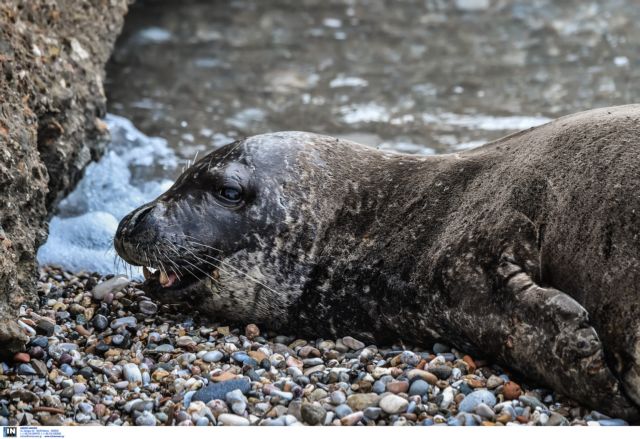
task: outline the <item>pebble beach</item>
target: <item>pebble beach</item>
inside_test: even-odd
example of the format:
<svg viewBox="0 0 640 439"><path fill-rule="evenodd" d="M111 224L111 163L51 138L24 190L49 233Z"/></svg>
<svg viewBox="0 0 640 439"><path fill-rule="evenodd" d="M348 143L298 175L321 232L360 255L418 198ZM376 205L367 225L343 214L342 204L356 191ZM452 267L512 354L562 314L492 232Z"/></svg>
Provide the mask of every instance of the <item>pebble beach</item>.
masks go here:
<svg viewBox="0 0 640 439"><path fill-rule="evenodd" d="M0 364L0 425L172 425L187 426L314 425L341 426L364 425L423 426L518 425L576 425L619 426L626 422L580 406L551 391L527 385L499 367L440 343L426 347L404 345L384 346L369 345L349 336L334 340L304 340L291 335L270 333L252 323L237 327L220 322L199 321L198 315L181 314L180 305L160 305L144 294L139 284L126 278L84 273L72 274L53 267L43 267L38 284L39 306L21 308L19 324L31 338L25 351Z"/></svg>

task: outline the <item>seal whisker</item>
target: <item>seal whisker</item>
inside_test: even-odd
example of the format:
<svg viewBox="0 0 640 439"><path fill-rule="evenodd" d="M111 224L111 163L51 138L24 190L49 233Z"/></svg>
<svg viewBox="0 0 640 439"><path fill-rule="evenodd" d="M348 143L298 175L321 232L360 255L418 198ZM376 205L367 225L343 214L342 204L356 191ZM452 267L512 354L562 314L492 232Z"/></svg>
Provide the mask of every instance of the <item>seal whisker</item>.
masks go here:
<svg viewBox="0 0 640 439"><path fill-rule="evenodd" d="M220 264L223 264L233 270L240 274L251 281L275 294L279 294L277 291L254 278L247 273L223 260L216 258L213 256L205 254L204 256L210 258L214 260ZM211 266L221 269L220 266L216 267L214 263L208 262ZM199 244L198 242L192 242L192 244ZM209 247L203 244L200 244L205 247ZM190 251L186 247L185 250ZM201 262L207 262L206 260Z"/></svg>

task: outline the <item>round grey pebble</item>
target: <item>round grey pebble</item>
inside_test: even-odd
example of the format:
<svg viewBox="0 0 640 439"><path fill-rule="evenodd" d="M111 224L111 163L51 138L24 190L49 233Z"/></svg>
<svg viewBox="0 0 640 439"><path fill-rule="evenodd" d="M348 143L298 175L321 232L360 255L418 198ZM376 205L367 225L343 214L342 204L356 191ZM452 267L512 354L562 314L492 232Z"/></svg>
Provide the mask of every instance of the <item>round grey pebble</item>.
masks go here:
<svg viewBox="0 0 640 439"><path fill-rule="evenodd" d="M429 385L426 381L419 379L418 379L411 384L409 391L409 395L412 396L422 396L428 393L429 389Z"/></svg>
<svg viewBox="0 0 640 439"><path fill-rule="evenodd" d="M345 404L341 404L334 409L334 411L336 415L340 419L353 413L352 409L349 406Z"/></svg>
<svg viewBox="0 0 640 439"><path fill-rule="evenodd" d="M225 355L221 352L216 350L217 351L210 351L205 354L202 356L202 360L208 363L211 363L221 361L224 356Z"/></svg>
<svg viewBox="0 0 640 439"><path fill-rule="evenodd" d="M139 302L138 306L140 310L143 314L149 315L153 315L157 313L158 308L156 304L152 302L147 300L142 300L144 301Z"/></svg>
<svg viewBox="0 0 640 439"><path fill-rule="evenodd" d="M151 413L147 411L145 411L139 416L135 419L135 424L139 426L155 426L156 424L156 420L155 416Z"/></svg>

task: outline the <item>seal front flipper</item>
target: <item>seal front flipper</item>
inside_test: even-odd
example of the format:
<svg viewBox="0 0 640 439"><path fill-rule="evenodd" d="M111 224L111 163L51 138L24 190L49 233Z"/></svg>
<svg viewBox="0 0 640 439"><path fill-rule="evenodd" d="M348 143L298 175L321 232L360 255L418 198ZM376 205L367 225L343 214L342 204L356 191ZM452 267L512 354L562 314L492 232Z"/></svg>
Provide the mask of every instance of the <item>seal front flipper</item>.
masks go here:
<svg viewBox="0 0 640 439"><path fill-rule="evenodd" d="M507 329L507 337L503 351L507 365L511 362L522 373L536 378L542 382L593 407L597 407L611 415L627 418L637 418L638 411L623 395L620 382L607 365L601 341L594 327L590 325L588 313L576 300L559 290L538 285L526 271L518 264L511 251L507 251L501 256L497 271L503 288L511 304Z"/></svg>

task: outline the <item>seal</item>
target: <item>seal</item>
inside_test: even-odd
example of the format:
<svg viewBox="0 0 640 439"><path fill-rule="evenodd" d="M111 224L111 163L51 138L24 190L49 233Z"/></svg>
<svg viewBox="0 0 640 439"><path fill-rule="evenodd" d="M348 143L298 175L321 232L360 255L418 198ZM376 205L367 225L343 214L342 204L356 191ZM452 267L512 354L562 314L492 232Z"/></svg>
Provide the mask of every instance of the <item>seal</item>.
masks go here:
<svg viewBox="0 0 640 439"><path fill-rule="evenodd" d="M268 327L318 337L349 335L380 342L404 340L416 345L442 340L468 352L490 359L529 379L611 415L637 421L640 392L640 104L589 111L568 116L464 152L430 157L389 153L339 139L302 132L283 132L250 137L212 152L187 169L166 193L129 214L120 224L114 241L118 254L129 263L145 267L145 288L164 301L190 303L202 314L211 318L260 323Z"/></svg>

